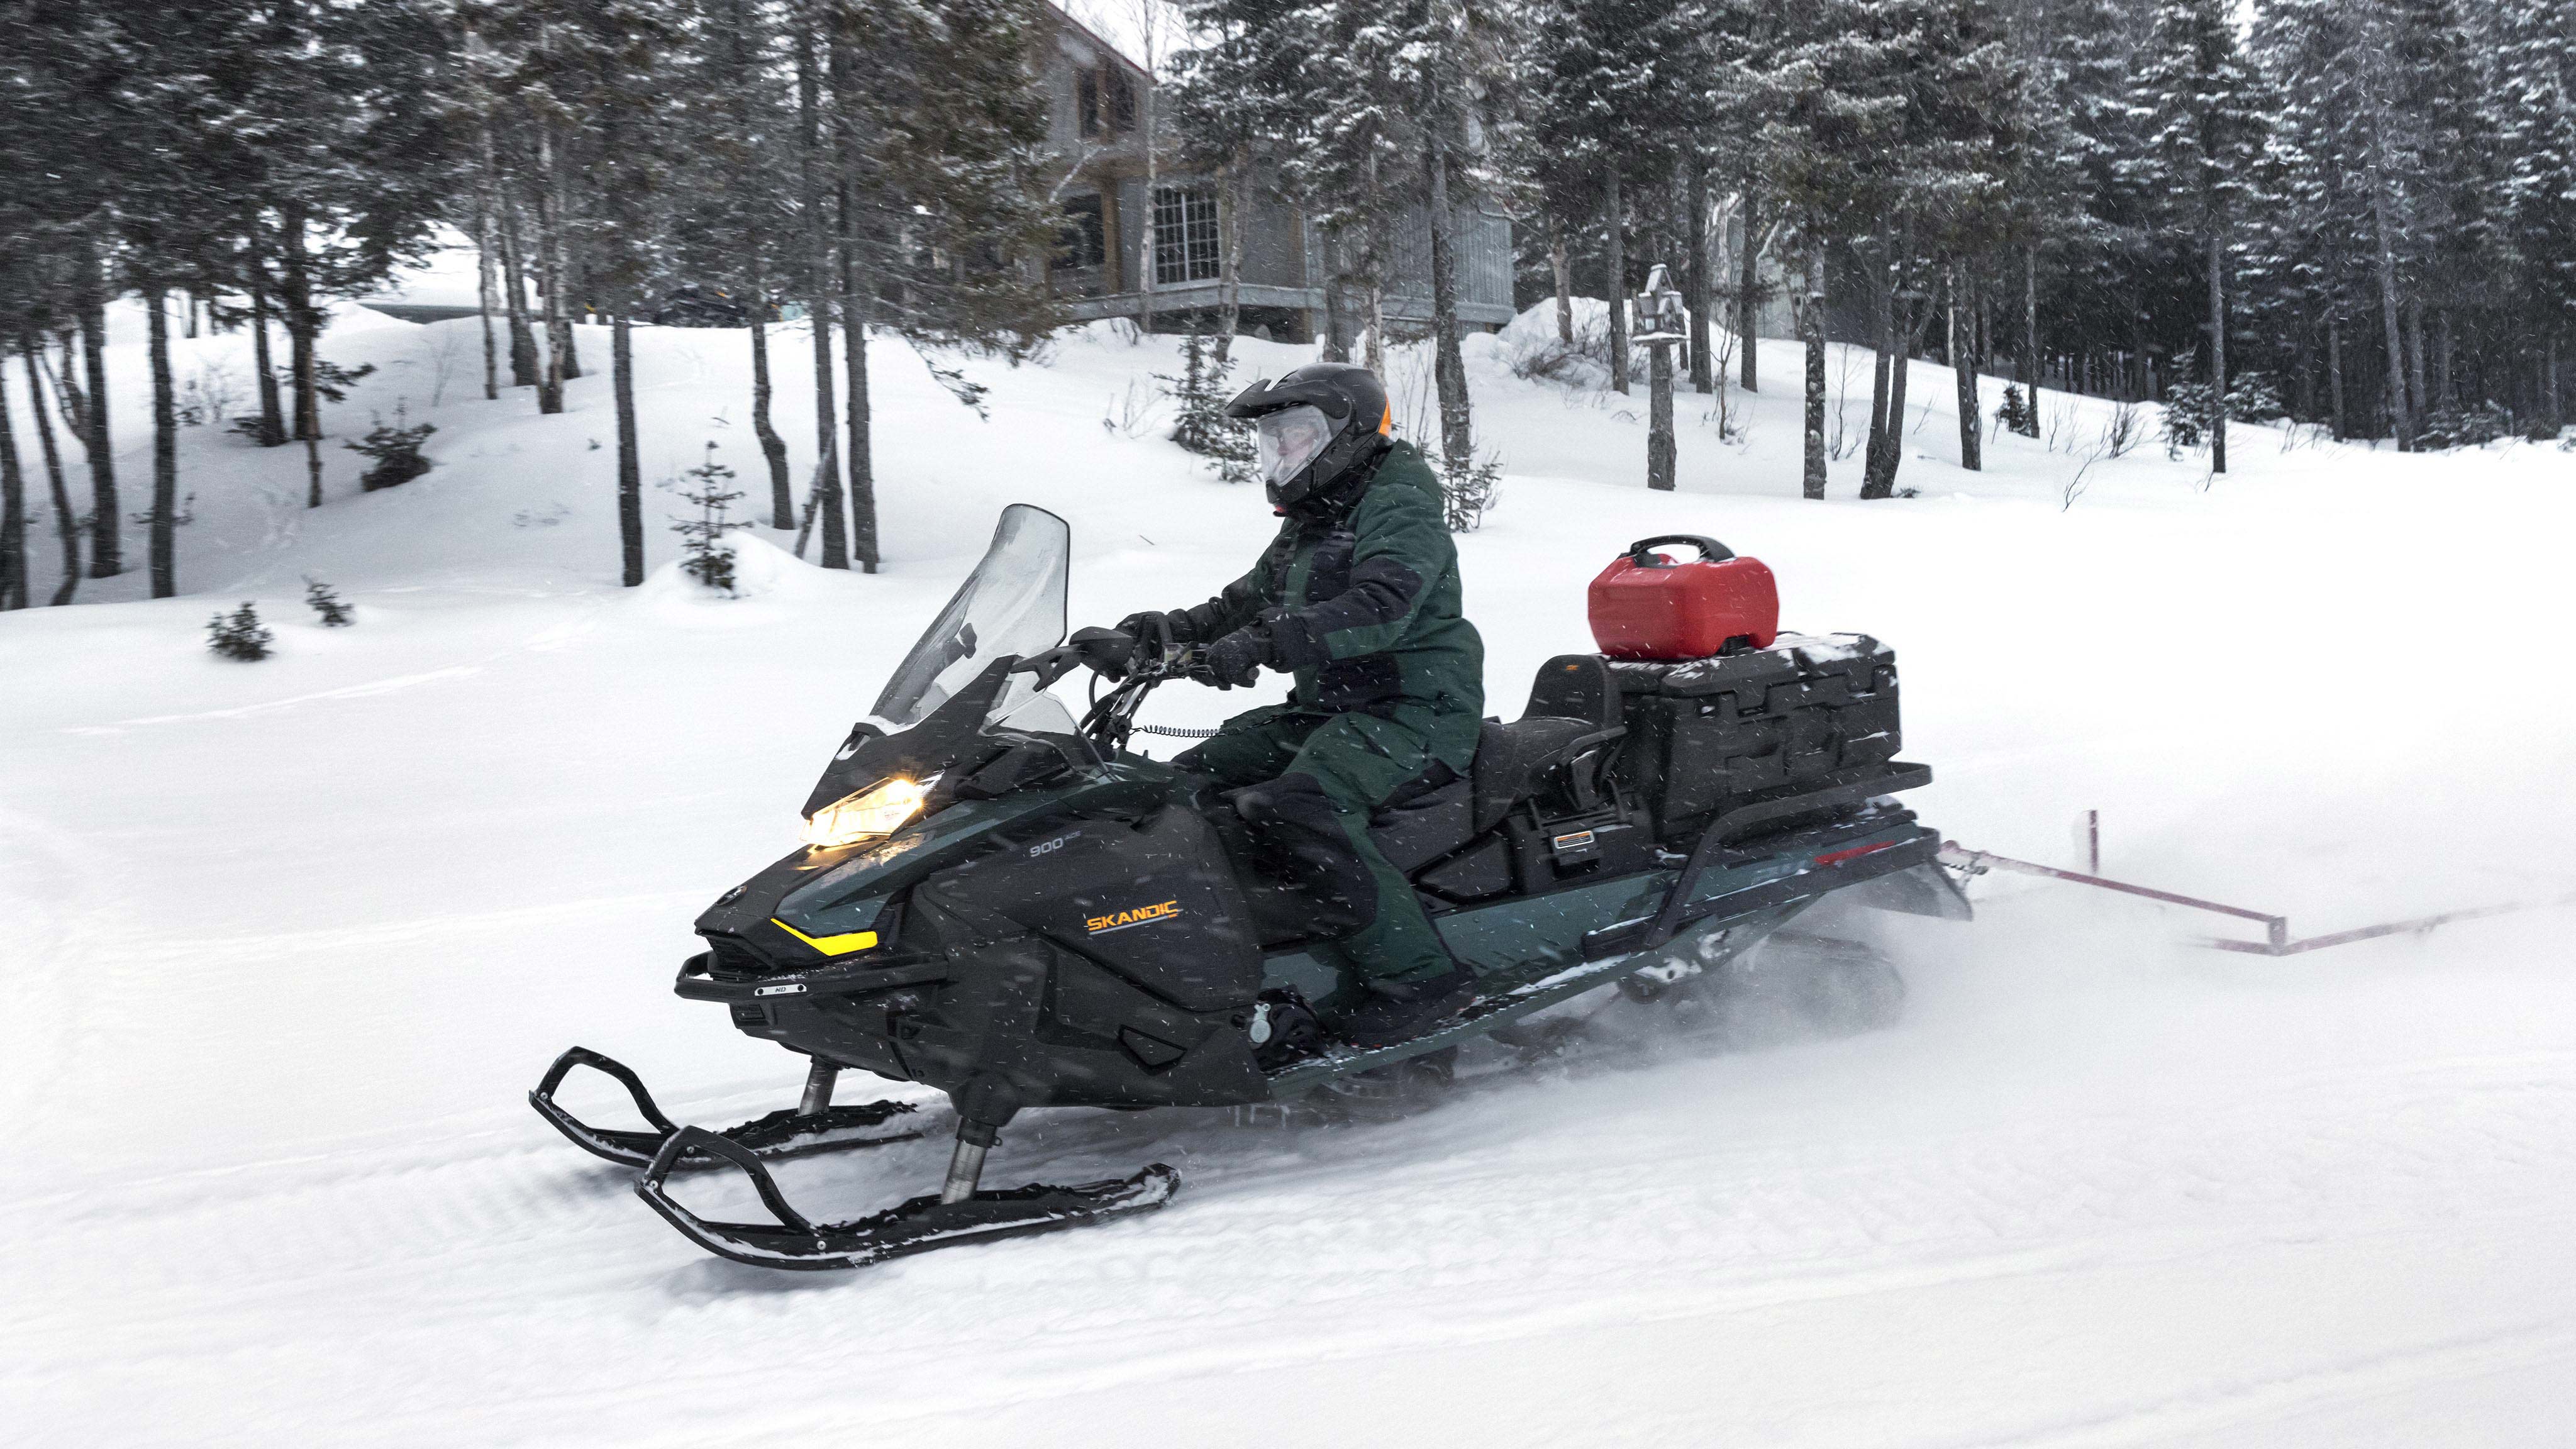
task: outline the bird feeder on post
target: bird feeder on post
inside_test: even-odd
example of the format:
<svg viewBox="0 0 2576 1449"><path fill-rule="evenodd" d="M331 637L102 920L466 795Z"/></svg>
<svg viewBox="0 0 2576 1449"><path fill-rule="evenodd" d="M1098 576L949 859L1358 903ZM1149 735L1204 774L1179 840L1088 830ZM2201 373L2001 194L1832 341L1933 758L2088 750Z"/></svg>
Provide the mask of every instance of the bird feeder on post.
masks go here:
<svg viewBox="0 0 2576 1449"><path fill-rule="evenodd" d="M1674 348L1685 344L1687 321L1682 294L1672 286L1667 265L1653 265L1645 290L1632 301L1634 341L1650 348L1650 430L1648 444L1648 487L1668 492L1675 488L1676 448L1673 421Z"/></svg>

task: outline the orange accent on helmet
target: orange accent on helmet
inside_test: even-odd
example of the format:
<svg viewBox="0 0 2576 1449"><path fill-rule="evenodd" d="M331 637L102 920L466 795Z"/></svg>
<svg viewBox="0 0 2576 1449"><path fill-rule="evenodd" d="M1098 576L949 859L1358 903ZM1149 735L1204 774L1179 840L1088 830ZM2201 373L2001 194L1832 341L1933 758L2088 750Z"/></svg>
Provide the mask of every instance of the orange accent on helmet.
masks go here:
<svg viewBox="0 0 2576 1449"><path fill-rule="evenodd" d="M1386 407L1379 425L1376 431L1382 436L1391 436L1392 426L1391 401Z"/></svg>

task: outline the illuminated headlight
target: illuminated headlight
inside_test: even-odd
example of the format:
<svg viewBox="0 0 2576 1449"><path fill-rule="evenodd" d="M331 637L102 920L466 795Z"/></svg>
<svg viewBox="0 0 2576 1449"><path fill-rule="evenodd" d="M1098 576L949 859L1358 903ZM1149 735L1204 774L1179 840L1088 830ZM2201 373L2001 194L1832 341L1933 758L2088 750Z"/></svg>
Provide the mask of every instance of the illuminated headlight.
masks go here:
<svg viewBox="0 0 2576 1449"><path fill-rule="evenodd" d="M801 839L812 848L835 848L889 835L919 813L931 781L919 782L895 776L816 811L806 822Z"/></svg>

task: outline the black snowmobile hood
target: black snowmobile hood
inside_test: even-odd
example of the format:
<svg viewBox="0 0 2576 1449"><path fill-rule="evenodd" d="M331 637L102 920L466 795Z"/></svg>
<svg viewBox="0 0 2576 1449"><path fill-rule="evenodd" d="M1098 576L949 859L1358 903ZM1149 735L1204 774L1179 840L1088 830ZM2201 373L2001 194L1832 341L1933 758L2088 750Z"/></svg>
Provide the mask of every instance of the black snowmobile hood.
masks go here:
<svg viewBox="0 0 2576 1449"><path fill-rule="evenodd" d="M890 737L866 721L857 722L808 797L802 812L805 816L889 778L900 776L918 781L943 772L977 744L990 710L1018 659L1003 655L920 722Z"/></svg>

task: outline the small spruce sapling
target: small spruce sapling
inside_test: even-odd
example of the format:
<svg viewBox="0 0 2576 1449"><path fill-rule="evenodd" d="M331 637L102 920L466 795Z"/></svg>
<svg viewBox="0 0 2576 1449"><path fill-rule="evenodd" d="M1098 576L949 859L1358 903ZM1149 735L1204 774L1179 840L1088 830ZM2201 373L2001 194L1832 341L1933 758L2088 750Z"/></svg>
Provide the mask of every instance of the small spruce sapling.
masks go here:
<svg viewBox="0 0 2576 1449"><path fill-rule="evenodd" d="M246 601L229 617L219 611L209 620L209 648L223 657L243 661L256 661L268 656L274 635L260 622L252 602Z"/></svg>
<svg viewBox="0 0 2576 1449"><path fill-rule="evenodd" d="M726 486L736 473L716 460L717 444L709 440L702 464L683 475L695 484L680 490L682 497L699 508L698 517L675 520L671 528L683 538L682 570L705 586L731 596L737 592L734 552L725 535L749 527L748 523L727 518L728 506L745 495Z"/></svg>
<svg viewBox="0 0 2576 1449"><path fill-rule="evenodd" d="M1164 393L1175 401L1176 409L1170 438L1182 448L1207 459L1223 481L1230 484L1251 481L1255 452L1251 428L1241 421L1224 416L1224 406L1232 397L1225 385L1233 358L1213 363L1207 356L1201 335L1194 323L1184 340L1182 373L1178 376L1156 375Z"/></svg>
<svg viewBox="0 0 2576 1449"><path fill-rule="evenodd" d="M318 614L323 625L327 627L351 626L355 622L352 608L325 583L307 576L306 602Z"/></svg>
<svg viewBox="0 0 2576 1449"><path fill-rule="evenodd" d="M1484 461L1470 463L1454 470L1444 462L1439 465L1446 526L1450 532L1458 534L1472 533L1480 527L1485 514L1496 503L1502 469L1498 459L1489 457Z"/></svg>
<svg viewBox="0 0 2576 1449"><path fill-rule="evenodd" d="M2024 434L2034 434L2036 423L2029 404L2024 398L2018 384L2008 383L2003 400L1996 412L1997 419L2007 430Z"/></svg>
<svg viewBox="0 0 2576 1449"><path fill-rule="evenodd" d="M407 408L398 403L396 421L389 425L379 416L374 419L375 425L363 440L344 445L375 461L362 476L362 488L368 492L393 487L427 473L432 465L420 452L426 437L437 430L433 424L407 425Z"/></svg>

